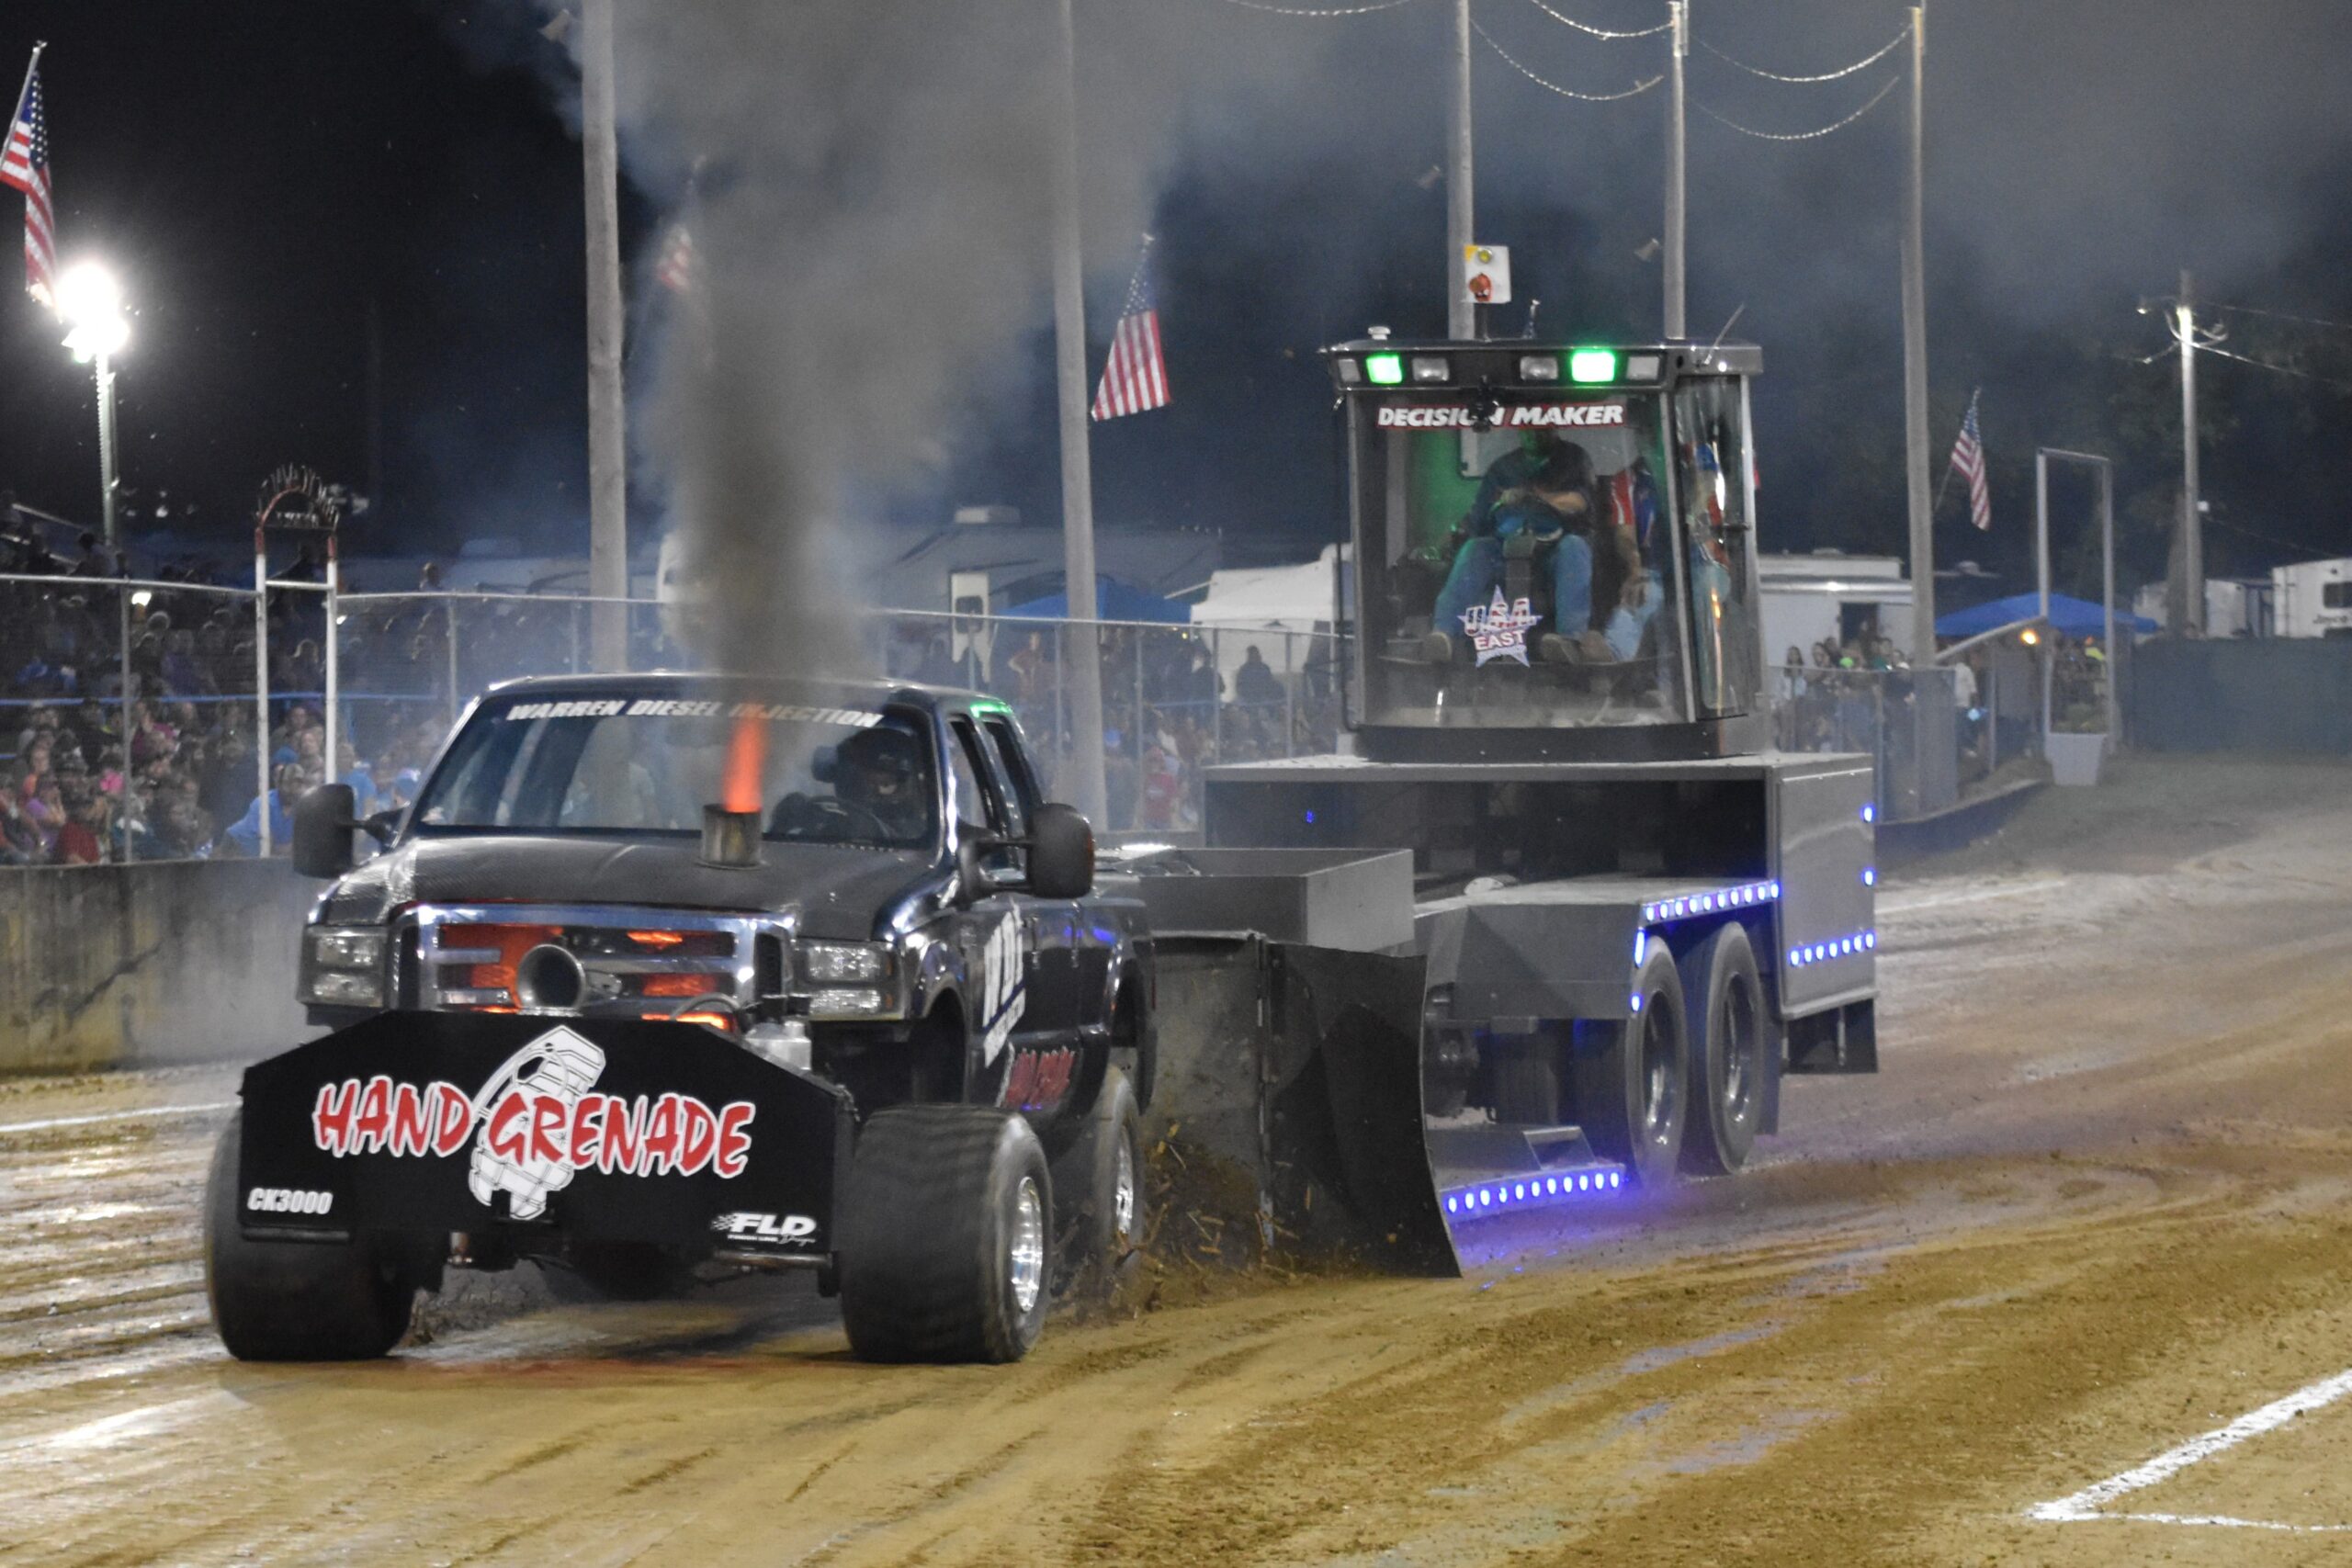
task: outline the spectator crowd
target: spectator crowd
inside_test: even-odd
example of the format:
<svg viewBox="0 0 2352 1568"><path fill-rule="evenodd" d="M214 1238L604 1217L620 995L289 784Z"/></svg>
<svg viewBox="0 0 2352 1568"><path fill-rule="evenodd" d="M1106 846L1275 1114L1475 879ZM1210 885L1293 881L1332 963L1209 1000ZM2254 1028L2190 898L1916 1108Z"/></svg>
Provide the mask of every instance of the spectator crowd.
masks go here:
<svg viewBox="0 0 2352 1568"><path fill-rule="evenodd" d="M257 624L245 565L183 561L130 582L129 560L84 532L69 544L18 525L0 496L0 867L238 856L288 850L292 803L330 777L352 784L361 815L402 807L463 702L497 679L578 668L589 630L587 607L560 597L449 598L429 565L417 592L345 599L339 608L341 720L336 758L324 757L324 596L277 588L266 598L267 711L254 703ZM1200 826L1204 772L1217 763L1330 750L1339 726L1335 646L1329 635L1107 624L1099 634L1109 829L1177 833ZM1074 736L1061 626L885 615L869 623L883 671L897 678L988 691L1012 705L1049 771L1064 772ZM630 616L631 660L642 669L680 663L651 608ZM306 546L275 581L323 582L321 555ZM1046 778L1048 792L1067 794L1067 779Z"/></svg>
<svg viewBox="0 0 2352 1568"><path fill-rule="evenodd" d="M272 593L266 612L271 693L266 736L254 701L256 629L251 592L227 592L222 570L203 565L162 566L151 581L129 584L124 557L106 554L89 533L61 553L36 529L0 529L0 865L62 865L258 854L266 819L273 848L283 853L290 832L290 803L329 773L322 720L323 606L314 595ZM349 738L339 745L333 773L353 784L363 812L399 806L443 728L435 719L381 734L364 757ZM306 550L285 575L295 581L319 581L318 558Z"/></svg>

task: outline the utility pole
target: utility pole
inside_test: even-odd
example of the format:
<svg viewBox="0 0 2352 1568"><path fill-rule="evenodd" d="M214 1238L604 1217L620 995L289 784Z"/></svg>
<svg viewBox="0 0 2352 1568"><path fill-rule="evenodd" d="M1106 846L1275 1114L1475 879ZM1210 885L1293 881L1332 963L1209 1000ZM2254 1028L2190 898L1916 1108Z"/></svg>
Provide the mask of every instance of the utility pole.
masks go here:
<svg viewBox="0 0 2352 1568"><path fill-rule="evenodd" d="M1077 132L1076 44L1073 0L1057 0L1059 92L1054 167L1055 243L1054 298L1069 632L1060 653L1064 689L1072 709L1068 795L1072 805L1091 822L1107 829L1125 824L1108 824L1091 488Z"/></svg>
<svg viewBox="0 0 2352 1568"><path fill-rule="evenodd" d="M622 376L623 316L617 216L617 164L615 95L615 0L582 0L581 50L587 286L587 353L589 414L590 592L598 602L592 606L592 658L597 671L625 670L628 660L628 606L619 603L628 591L624 403Z"/></svg>
<svg viewBox="0 0 2352 1568"><path fill-rule="evenodd" d="M1911 8L1911 93L1905 219L1902 244L1902 286L1907 497L1913 601L1912 657L1916 663L1933 660L1936 649L1933 514L1928 440L1927 346L1924 271L1924 77L1926 6Z"/></svg>
<svg viewBox="0 0 2352 1568"><path fill-rule="evenodd" d="M1689 36L1688 0L1669 0L1670 44L1667 183L1663 267L1664 299L1664 337L1670 342L1687 337L1685 247L1687 209L1685 70Z"/></svg>
<svg viewBox="0 0 2352 1568"><path fill-rule="evenodd" d="M2183 561L2185 583L2185 628L2201 637L2206 629L2206 597L2202 536L2195 355L2196 351L2192 274L2183 268L2176 313L2176 334L2179 342L2183 442Z"/></svg>
<svg viewBox="0 0 2352 1568"><path fill-rule="evenodd" d="M1446 178L1448 201L1448 254L1446 271L1449 337L1459 342L1476 336L1476 307L1465 290L1464 256L1475 241L1471 0L1454 0L1449 89Z"/></svg>

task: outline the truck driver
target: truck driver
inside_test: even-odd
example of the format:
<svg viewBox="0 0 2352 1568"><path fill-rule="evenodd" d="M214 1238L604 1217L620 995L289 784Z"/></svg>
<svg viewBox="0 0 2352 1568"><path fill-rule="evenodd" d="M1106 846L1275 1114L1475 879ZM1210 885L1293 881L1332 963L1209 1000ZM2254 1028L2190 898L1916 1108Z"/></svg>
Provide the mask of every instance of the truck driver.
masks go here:
<svg viewBox="0 0 2352 1568"><path fill-rule="evenodd" d="M1548 660L1608 662L1616 657L1606 637L1591 628L1594 535L1603 525L1591 459L1583 447L1551 432L1532 433L1521 447L1491 464L1473 505L1454 531L1458 545L1446 581L1438 595L1423 655L1432 663L1451 662L1466 614L1493 596L1502 580L1507 543L1523 535L1550 554L1554 632L1538 645ZM1631 542L1628 529L1604 530L1620 552ZM1634 561L1627 575L1638 575L1639 562Z"/></svg>

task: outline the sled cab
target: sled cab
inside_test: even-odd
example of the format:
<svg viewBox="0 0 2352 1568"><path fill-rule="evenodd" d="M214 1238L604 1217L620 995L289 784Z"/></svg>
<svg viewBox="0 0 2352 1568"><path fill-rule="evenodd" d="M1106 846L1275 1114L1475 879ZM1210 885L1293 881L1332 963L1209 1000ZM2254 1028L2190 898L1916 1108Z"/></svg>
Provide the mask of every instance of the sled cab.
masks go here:
<svg viewBox="0 0 2352 1568"><path fill-rule="evenodd" d="M1758 749L1760 661L1747 386L1761 358L1751 345L1544 345L1527 342L1398 343L1377 337L1326 349L1346 420L1354 576L1342 592L1358 630L1346 716L1366 754L1403 761L1659 759L1722 755Z"/></svg>

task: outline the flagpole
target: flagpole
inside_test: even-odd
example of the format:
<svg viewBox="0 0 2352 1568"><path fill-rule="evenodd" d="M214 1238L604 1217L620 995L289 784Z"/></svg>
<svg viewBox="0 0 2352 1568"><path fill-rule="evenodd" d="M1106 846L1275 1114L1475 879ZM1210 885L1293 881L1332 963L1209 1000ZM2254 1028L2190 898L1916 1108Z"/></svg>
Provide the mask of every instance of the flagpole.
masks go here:
<svg viewBox="0 0 2352 1568"><path fill-rule="evenodd" d="M1949 460L1939 485L1934 502L1930 509L1931 515L1939 509L1948 489L1950 478L1953 466ZM1975 412L1981 393L1981 387L1973 390L1970 410L1972 414Z"/></svg>
<svg viewBox="0 0 2352 1568"><path fill-rule="evenodd" d="M47 48L45 41L35 41L24 81L20 87L17 107L21 109L25 101L25 96L30 85L37 68L39 57Z"/></svg>
<svg viewBox="0 0 2352 1568"><path fill-rule="evenodd" d="M1057 9L1057 84L1053 173L1055 233L1053 290L1063 504L1067 622L1058 667L1069 696L1070 736L1066 765L1057 779L1066 799L1102 831L1125 825L1108 823L1093 526L1079 193L1075 21L1072 0L1059 0ZM1058 741L1061 715L1056 715L1054 741Z"/></svg>

